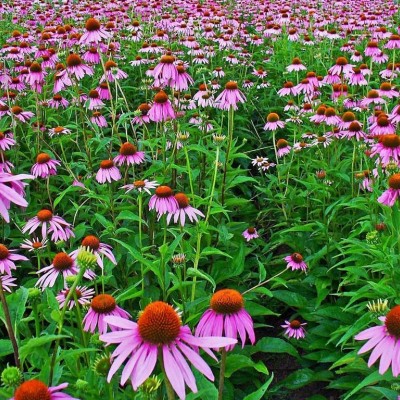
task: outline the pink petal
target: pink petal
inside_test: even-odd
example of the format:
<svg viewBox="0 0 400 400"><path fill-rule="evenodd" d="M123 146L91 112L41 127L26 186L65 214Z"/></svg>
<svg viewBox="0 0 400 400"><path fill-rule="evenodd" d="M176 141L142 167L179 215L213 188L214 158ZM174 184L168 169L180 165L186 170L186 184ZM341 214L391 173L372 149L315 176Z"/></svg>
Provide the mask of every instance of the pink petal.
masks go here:
<svg viewBox="0 0 400 400"><path fill-rule="evenodd" d="M175 359L171 354L167 345L163 345L163 362L166 374L173 388L178 395L181 400L185 400L185 384L181 369L179 367Z"/></svg>

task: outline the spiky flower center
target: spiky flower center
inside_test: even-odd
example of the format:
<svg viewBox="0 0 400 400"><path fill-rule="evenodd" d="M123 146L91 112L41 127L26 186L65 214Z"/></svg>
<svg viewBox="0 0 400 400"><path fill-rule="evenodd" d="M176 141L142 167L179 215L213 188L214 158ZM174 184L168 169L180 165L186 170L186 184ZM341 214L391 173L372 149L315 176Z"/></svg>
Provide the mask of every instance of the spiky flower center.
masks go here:
<svg viewBox="0 0 400 400"><path fill-rule="evenodd" d="M101 160L100 167L102 169L111 169L114 165L114 164L113 160L103 160L102 162Z"/></svg>
<svg viewBox="0 0 400 400"><path fill-rule="evenodd" d="M398 135L394 134L392 134L382 135L379 141L386 147L393 148L399 147L400 145L400 138Z"/></svg>
<svg viewBox="0 0 400 400"><path fill-rule="evenodd" d="M126 142L127 143L123 143L120 148L119 153L124 156L134 155L137 151L137 147L130 143Z"/></svg>
<svg viewBox="0 0 400 400"><path fill-rule="evenodd" d="M18 115L22 113L23 111L24 110L20 107L18 106L14 106L11 108L11 112L16 115Z"/></svg>
<svg viewBox="0 0 400 400"><path fill-rule="evenodd" d="M386 127L390 125L390 123L388 117L385 115L380 115L377 120L377 125L380 127Z"/></svg>
<svg viewBox="0 0 400 400"><path fill-rule="evenodd" d="M47 386L42 382L38 380L30 380L21 384L16 390L14 396L14 400L51 400L51 394Z"/></svg>
<svg viewBox="0 0 400 400"><path fill-rule="evenodd" d="M162 186L157 187L155 191L155 193L157 197L166 198L173 196L173 192L171 188L170 187L165 185L160 185Z"/></svg>
<svg viewBox="0 0 400 400"><path fill-rule="evenodd" d="M320 116L326 115L325 114L325 112L327 108L324 106L319 106L317 109L316 114Z"/></svg>
<svg viewBox="0 0 400 400"><path fill-rule="evenodd" d="M303 260L303 258L301 254L296 252L291 255L291 259L295 262L297 263L301 263Z"/></svg>
<svg viewBox="0 0 400 400"><path fill-rule="evenodd" d="M336 61L336 65L340 66L344 66L348 64L348 62L346 58L344 57L338 57Z"/></svg>
<svg viewBox="0 0 400 400"><path fill-rule="evenodd" d="M112 295L106 294L101 294L94 297L91 302L91 307L96 313L103 314L109 313L113 311L116 307L116 302Z"/></svg>
<svg viewBox="0 0 400 400"><path fill-rule="evenodd" d="M7 258L9 254L9 250L8 249L5 245L1 244L0 245L0 260L3 260Z"/></svg>
<svg viewBox="0 0 400 400"><path fill-rule="evenodd" d="M294 87L294 86L293 82L289 81L288 81L284 83L284 88L289 89Z"/></svg>
<svg viewBox="0 0 400 400"><path fill-rule="evenodd" d="M37 62L33 62L30 67L30 71L33 72L41 72L42 70L42 69L39 63Z"/></svg>
<svg viewBox="0 0 400 400"><path fill-rule="evenodd" d="M37 214L37 218L38 218L40 222L47 222L51 220L53 216L53 214L50 210L42 209L44 210L40 210Z"/></svg>
<svg viewBox="0 0 400 400"><path fill-rule="evenodd" d="M400 335L400 305L397 305L390 310L386 316L385 323L385 325L389 333L399 339Z"/></svg>
<svg viewBox="0 0 400 400"><path fill-rule="evenodd" d="M168 97L166 93L164 91L160 90L154 97L154 102L160 104L164 104L168 101Z"/></svg>
<svg viewBox="0 0 400 400"><path fill-rule="evenodd" d="M105 63L105 67L106 71L110 71L112 68L116 68L117 66L117 65L114 61L110 60Z"/></svg>
<svg viewBox="0 0 400 400"><path fill-rule="evenodd" d="M53 262L54 269L58 271L63 271L71 268L73 264L73 259L65 253L64 252L60 252L54 257Z"/></svg>
<svg viewBox="0 0 400 400"><path fill-rule="evenodd" d="M226 83L225 88L225 89L230 90L237 90L238 88L238 87L237 83L233 81L230 81Z"/></svg>
<svg viewBox="0 0 400 400"><path fill-rule="evenodd" d="M358 122L354 121L349 125L349 128L348 128L350 132L357 132L361 131L361 126Z"/></svg>
<svg viewBox="0 0 400 400"><path fill-rule="evenodd" d="M89 18L86 22L85 26L87 31L91 32L99 30L101 26L99 21L97 19L93 18Z"/></svg>
<svg viewBox="0 0 400 400"><path fill-rule="evenodd" d="M372 99L379 98L380 96L379 97L379 93L378 91L373 89L374 90L370 90L367 95L367 98Z"/></svg>
<svg viewBox="0 0 400 400"><path fill-rule="evenodd" d="M144 180L135 180L133 184L135 188L144 188L146 184Z"/></svg>
<svg viewBox="0 0 400 400"><path fill-rule="evenodd" d="M83 239L81 244L82 244L83 247L88 247L92 250L98 250L100 246L100 241L97 236L92 235L88 235Z"/></svg>
<svg viewBox="0 0 400 400"><path fill-rule="evenodd" d="M244 301L242 295L238 291L231 289L223 289L214 293L211 299L210 305L211 309L220 314L233 314L238 312L242 309L244 305Z"/></svg>
<svg viewBox="0 0 400 400"><path fill-rule="evenodd" d="M142 115L147 115L147 114L151 107L146 103L141 103L143 104L139 105L138 110L141 111Z"/></svg>
<svg viewBox="0 0 400 400"><path fill-rule="evenodd" d="M389 91L393 88L392 87L391 83L387 82L385 82L381 84L380 89L380 90L385 91Z"/></svg>
<svg viewBox="0 0 400 400"><path fill-rule="evenodd" d="M181 325L181 320L179 316L172 306L161 301L157 301L148 305L141 314L138 320L138 325L140 336L146 341L157 345L168 344L175 340L179 334Z"/></svg>
<svg viewBox="0 0 400 400"><path fill-rule="evenodd" d="M326 109L324 115L327 117L332 117L336 115L336 112L334 108L330 107L329 107L327 108Z"/></svg>
<svg viewBox="0 0 400 400"><path fill-rule="evenodd" d="M300 321L296 320L292 320L290 323L290 328L294 329L298 329L301 328L301 324Z"/></svg>
<svg viewBox="0 0 400 400"><path fill-rule="evenodd" d="M178 193L175 195L175 199L177 200L179 207L180 208L185 208L189 206L189 200L187 196L183 193Z"/></svg>
<svg viewBox="0 0 400 400"><path fill-rule="evenodd" d="M99 94L97 90L90 90L89 93L89 98L94 99L95 99L99 98Z"/></svg>
<svg viewBox="0 0 400 400"><path fill-rule="evenodd" d="M80 56L77 54L70 54L67 58L66 63L68 67L73 67L81 65L82 63Z"/></svg>
<svg viewBox="0 0 400 400"><path fill-rule="evenodd" d="M160 62L164 64L173 64L174 60L175 62L175 57L171 55L163 55L161 58Z"/></svg>
<svg viewBox="0 0 400 400"><path fill-rule="evenodd" d="M47 153L40 153L37 157L36 161L37 161L38 164L43 164L48 162L52 159L51 158Z"/></svg>
<svg viewBox="0 0 400 400"><path fill-rule="evenodd" d="M247 230L247 233L252 234L254 234L256 231L257 230L253 227L249 227Z"/></svg>
<svg viewBox="0 0 400 400"><path fill-rule="evenodd" d="M282 149L288 146L288 142L284 139L279 139L276 144L276 145L278 149Z"/></svg>
<svg viewBox="0 0 400 400"><path fill-rule="evenodd" d="M292 65L300 65L302 64L301 60L297 57L295 57L292 61Z"/></svg>
<svg viewBox="0 0 400 400"><path fill-rule="evenodd" d="M388 181L389 185L390 188L395 189L400 189L400 173L396 173L390 177Z"/></svg>
<svg viewBox="0 0 400 400"><path fill-rule="evenodd" d="M279 115L276 113L269 113L267 117L267 122L269 122L273 123L279 121Z"/></svg>
<svg viewBox="0 0 400 400"><path fill-rule="evenodd" d="M349 111L347 112L345 112L342 117L343 122L351 122L355 120L355 114Z"/></svg>

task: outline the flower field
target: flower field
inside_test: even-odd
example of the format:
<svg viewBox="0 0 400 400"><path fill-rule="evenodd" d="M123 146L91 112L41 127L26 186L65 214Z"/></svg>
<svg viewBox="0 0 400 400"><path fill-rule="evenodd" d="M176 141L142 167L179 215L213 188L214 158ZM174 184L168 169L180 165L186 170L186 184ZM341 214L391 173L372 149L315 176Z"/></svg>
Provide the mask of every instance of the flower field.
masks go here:
<svg viewBox="0 0 400 400"><path fill-rule="evenodd" d="M0 399L11 400L159 400L163 399L212 400L400 400L400 186L400 18L398 4L392 0L375 1L237 0L109 0L2 0L0 12Z"/></svg>

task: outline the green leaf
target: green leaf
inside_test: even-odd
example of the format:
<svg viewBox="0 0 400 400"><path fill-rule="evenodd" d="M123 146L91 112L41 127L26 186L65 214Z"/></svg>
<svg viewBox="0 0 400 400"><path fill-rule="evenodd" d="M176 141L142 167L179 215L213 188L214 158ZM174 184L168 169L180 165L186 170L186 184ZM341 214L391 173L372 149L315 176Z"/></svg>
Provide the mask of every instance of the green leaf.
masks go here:
<svg viewBox="0 0 400 400"><path fill-rule="evenodd" d="M204 272L197 269L197 270L191 267L187 269L187 276L195 276L202 279L207 280L213 287L213 291L215 291L216 285L215 281L214 280L211 276Z"/></svg>
<svg viewBox="0 0 400 400"><path fill-rule="evenodd" d="M325 371L327 370L317 372L307 368L305 368L296 371L288 376L288 377L281 382L282 386L283 386L289 389L297 389L307 385L313 382L320 381L329 381L333 375L330 371Z"/></svg>
<svg viewBox="0 0 400 400"><path fill-rule="evenodd" d="M141 290L138 290L137 286L131 286L133 287L129 287L128 289L121 293L116 297L116 302L119 303L124 301L127 300L135 298L140 297L144 294L143 293Z"/></svg>
<svg viewBox="0 0 400 400"><path fill-rule="evenodd" d="M264 337L258 341L256 345L252 347L252 353L258 352L258 351L266 353L285 353L293 356L298 358L298 353L295 347L289 343L284 340L279 338L269 337Z"/></svg>
<svg viewBox="0 0 400 400"><path fill-rule="evenodd" d="M19 348L19 353L22 363L25 359L25 358L35 351L36 348L40 348L40 349L45 345L55 340L64 338L68 338L68 336L64 335L47 335L45 336L40 336L42 337L28 339L27 343L23 345Z"/></svg>
<svg viewBox="0 0 400 400"><path fill-rule="evenodd" d="M346 400L352 396L354 394L358 392L365 387L382 381L383 380L391 380L392 376L390 371L387 372L383 375L379 374L379 371L374 371L360 382L350 393L348 393L344 400Z"/></svg>
<svg viewBox="0 0 400 400"><path fill-rule="evenodd" d="M232 256L216 248L212 247L207 247L203 249L201 253L201 257L206 257L210 255L220 255L228 258L232 258Z"/></svg>
<svg viewBox="0 0 400 400"><path fill-rule="evenodd" d="M270 379L255 392L251 394L246 396L243 400L261 400L264 396L272 381L274 377L274 375L272 372Z"/></svg>
<svg viewBox="0 0 400 400"><path fill-rule="evenodd" d="M235 372L241 369L246 368L252 368L264 374L268 374L268 370L264 364L260 361L256 363L248 357L244 355L236 354L228 355L226 364L225 377L229 377Z"/></svg>
<svg viewBox="0 0 400 400"><path fill-rule="evenodd" d="M268 308L263 306L260 304L250 301L246 301L246 309L252 317L258 316L269 315L279 315Z"/></svg>
<svg viewBox="0 0 400 400"><path fill-rule="evenodd" d="M12 345L11 340L5 339L0 339L0 357L4 357L5 356L13 353L13 349Z"/></svg>
<svg viewBox="0 0 400 400"><path fill-rule="evenodd" d="M306 298L299 294L293 291L285 290L276 290L272 292L274 297L275 298L285 303L290 306L298 308L306 307L308 305L308 301Z"/></svg>
<svg viewBox="0 0 400 400"><path fill-rule="evenodd" d="M383 395L386 399L391 400L396 400L398 399L398 395L397 391L396 391L382 387L372 387L368 388L369 393L370 392L377 392Z"/></svg>

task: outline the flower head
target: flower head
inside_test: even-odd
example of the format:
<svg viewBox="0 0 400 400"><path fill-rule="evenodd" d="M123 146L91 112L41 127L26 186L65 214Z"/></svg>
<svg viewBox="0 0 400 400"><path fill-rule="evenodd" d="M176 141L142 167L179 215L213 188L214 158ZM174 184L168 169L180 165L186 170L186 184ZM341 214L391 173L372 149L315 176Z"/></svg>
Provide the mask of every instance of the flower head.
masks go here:
<svg viewBox="0 0 400 400"><path fill-rule="evenodd" d="M285 336L286 334L289 338L293 338L300 339L305 337L306 330L302 327L307 324L306 323L302 323L295 319L290 322L286 320L285 319L285 324L281 325L281 327L286 328L285 331Z"/></svg>
<svg viewBox="0 0 400 400"><path fill-rule="evenodd" d="M80 400L69 395L61 392L61 390L67 388L69 383L64 383L59 385L55 387L48 387L42 382L39 380L33 379L24 382L16 388L13 398L8 400Z"/></svg>
<svg viewBox="0 0 400 400"><path fill-rule="evenodd" d="M238 88L237 83L233 81L229 81L225 86L225 90L215 99L215 103L217 104L218 108L225 110L229 110L231 106L235 111L237 108L237 103L245 103L246 98L242 92Z"/></svg>
<svg viewBox="0 0 400 400"><path fill-rule="evenodd" d="M156 188L155 193L150 199L149 204L149 210L155 209L160 216L166 213L173 213L178 210L179 206L171 188L169 186L161 185Z"/></svg>
<svg viewBox="0 0 400 400"><path fill-rule="evenodd" d="M46 178L57 173L57 166L61 164L59 161L51 159L51 157L46 153L40 153L36 159L36 163L32 167L31 172L35 177Z"/></svg>
<svg viewBox="0 0 400 400"><path fill-rule="evenodd" d="M127 193L133 190L137 190L140 194L143 190L144 191L149 194L151 194L150 189L152 189L156 188L159 184L155 181L150 181L146 179L142 180L137 180L130 184L122 186L121 188L126 189L126 193Z"/></svg>
<svg viewBox="0 0 400 400"><path fill-rule="evenodd" d="M76 298L80 305L84 305L89 304L94 294L94 290L86 287L77 286L75 290ZM59 293L56 297L57 301L59 302L60 308L63 308L66 300L69 293L70 289L66 288L59 292ZM71 310L76 304L75 296L69 300L68 304L68 308Z"/></svg>
<svg viewBox="0 0 400 400"><path fill-rule="evenodd" d="M205 348L208 354L213 355L209 348L218 348L237 343L234 339L218 337L196 337L192 335L188 326L182 326L181 319L178 313L169 304L159 301L148 304L140 315L137 323L117 317L105 317L106 322L120 331L107 333L100 336L101 340L108 344L119 344L112 355L113 361L108 377L109 381L124 361L128 360L123 369L120 383L124 385L129 378L135 391L144 383L154 370L159 353L162 354L162 362L167 376L173 388L181 400L185 399L185 383L193 392L197 392L197 387L195 379L187 360L193 364L196 368L209 379L213 381L214 377L210 368L198 353L198 347Z"/></svg>
<svg viewBox="0 0 400 400"><path fill-rule="evenodd" d="M400 352L400 344L399 340L400 334L400 305L396 305L384 316L379 317L379 320L384 323L382 325L369 328L361 332L355 336L355 340L368 340L361 348L358 352L359 355L373 349L368 362L368 367L371 367L380 357L379 372L380 374L384 374L392 364L392 370L393 376L397 377L400 373L400 364L398 360Z"/></svg>
<svg viewBox="0 0 400 400"><path fill-rule="evenodd" d="M114 158L114 163L119 166L124 165L129 165L140 164L144 162L145 155L143 151L138 151L137 147L130 143L127 142L122 144L119 151L119 155Z"/></svg>
<svg viewBox="0 0 400 400"><path fill-rule="evenodd" d="M15 270L16 268L14 261L27 261L28 259L24 256L16 254L15 253L16 250L9 250L4 244L0 244L0 273L3 274L11 275L11 269Z"/></svg>
<svg viewBox="0 0 400 400"><path fill-rule="evenodd" d="M243 236L246 240L248 242L251 240L259 237L257 230L253 227L248 227L242 234Z"/></svg>
<svg viewBox="0 0 400 400"><path fill-rule="evenodd" d="M303 261L303 257L299 252L298 254L297 252L284 258L284 260L288 263L286 268L290 268L294 271L295 270L302 269L300 270L305 271L307 270L307 266L305 262Z"/></svg>
<svg viewBox="0 0 400 400"><path fill-rule="evenodd" d="M109 316L113 316L118 317L122 319L127 319L130 317L129 313L124 310L117 305L114 297L108 294L99 294L92 299L89 309L83 320L84 328L85 331L94 333L97 327L100 334L103 334L107 332L107 323L105 317ZM111 326L112 332L119 329Z"/></svg>
<svg viewBox="0 0 400 400"><path fill-rule="evenodd" d="M112 160L103 160L100 164L100 168L97 173L96 176L96 180L100 183L102 184L106 182L118 181L122 177L120 172L118 168L114 165L114 161Z"/></svg>
<svg viewBox="0 0 400 400"><path fill-rule="evenodd" d="M202 316L196 329L196 336L221 336L235 338L239 336L242 342L242 347L244 347L248 335L252 345L255 341L255 336L251 317L244 307L244 301L243 297L238 291L231 289L223 289L214 293L210 302L210 308ZM235 345L230 345L225 348L228 351L233 349Z"/></svg>
<svg viewBox="0 0 400 400"><path fill-rule="evenodd" d="M387 190L377 199L379 203L392 207L393 206L400 195L400 173L396 173L391 176L388 178L389 189Z"/></svg>
<svg viewBox="0 0 400 400"><path fill-rule="evenodd" d="M186 217L187 216L191 222L198 222L198 216L205 217L203 213L194 207L190 206L188 197L183 193L177 193L174 197L178 204L178 208L173 212L169 212L167 216L167 223L169 224L173 216L174 223L177 223L179 221L180 225L183 226L185 225Z"/></svg>

